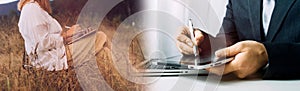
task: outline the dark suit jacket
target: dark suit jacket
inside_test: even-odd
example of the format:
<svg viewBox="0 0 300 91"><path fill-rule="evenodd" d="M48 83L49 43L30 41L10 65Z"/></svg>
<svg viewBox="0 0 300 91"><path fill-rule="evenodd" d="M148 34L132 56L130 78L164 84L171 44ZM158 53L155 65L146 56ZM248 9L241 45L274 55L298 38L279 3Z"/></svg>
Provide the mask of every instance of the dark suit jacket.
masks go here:
<svg viewBox="0 0 300 91"><path fill-rule="evenodd" d="M254 40L263 43L267 50L268 55L269 59L269 64L268 68L264 71L263 79L300 79L300 0L276 0L276 3L271 20L269 29L266 37L264 37L261 18L262 12L262 0L229 0L227 7L226 15L223 21L223 28L218 35L219 36L225 35L228 44L231 45L239 41L250 40Z"/></svg>

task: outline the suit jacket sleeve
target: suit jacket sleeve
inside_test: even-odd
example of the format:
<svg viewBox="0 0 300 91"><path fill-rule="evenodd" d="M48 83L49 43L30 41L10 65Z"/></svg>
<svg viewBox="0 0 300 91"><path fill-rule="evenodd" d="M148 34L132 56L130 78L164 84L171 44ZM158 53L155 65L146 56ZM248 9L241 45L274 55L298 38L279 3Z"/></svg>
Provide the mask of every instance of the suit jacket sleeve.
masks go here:
<svg viewBox="0 0 300 91"><path fill-rule="evenodd" d="M239 36L238 38L237 32L235 26L236 26L234 22L233 13L232 7L231 0L229 0L227 7L226 15L225 16L223 20L222 26L216 38L220 40L222 40L222 38L225 38L226 40L225 42L226 46L229 46L234 44L239 41Z"/></svg>
<svg viewBox="0 0 300 91"><path fill-rule="evenodd" d="M300 69L299 71L300 59L299 55L300 53L300 43L263 43L267 51L269 59L269 65L266 69L264 74L263 79L299 79L300 77Z"/></svg>
<svg viewBox="0 0 300 91"><path fill-rule="evenodd" d="M288 42L284 43L284 41L280 41L278 42L267 42L263 43L267 51L269 59L269 64L267 68L263 70L263 79L278 79L276 80L285 79L299 79L300 77L300 72L299 68L300 62L300 56L299 58L300 52L300 43L292 42ZM232 5L232 0L229 0L227 7L226 15L223 21L223 24L219 34L218 35L216 39L221 38L225 36L226 38L226 42L227 46L233 45L234 44L239 41L240 41L237 32L233 14Z"/></svg>
<svg viewBox="0 0 300 91"><path fill-rule="evenodd" d="M202 49L200 55L203 57L209 57L214 54L213 52L221 48L223 48L231 45L237 42L238 42L239 39L237 34L234 22L232 10L231 5L231 0L229 0L229 4L227 6L226 16L224 17L221 29L220 30L216 37L214 37L204 32L201 32L204 34L205 38L202 44L206 44L204 45L199 45L199 49L200 48Z"/></svg>

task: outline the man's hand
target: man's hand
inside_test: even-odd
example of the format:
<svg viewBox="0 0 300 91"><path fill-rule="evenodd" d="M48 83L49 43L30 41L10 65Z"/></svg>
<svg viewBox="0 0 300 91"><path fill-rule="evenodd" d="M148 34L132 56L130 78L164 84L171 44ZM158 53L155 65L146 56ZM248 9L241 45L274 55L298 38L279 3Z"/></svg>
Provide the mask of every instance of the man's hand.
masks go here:
<svg viewBox="0 0 300 91"><path fill-rule="evenodd" d="M195 37L195 41L192 41L191 38L190 33L187 27L183 27L179 29L180 33L177 37L177 42L176 42L178 49L179 47L180 52L186 55L190 55L194 54L193 50L193 46L195 45L197 46L201 44L204 39L204 37L201 31L200 30L196 30L194 31ZM199 53L201 52L201 48L198 49Z"/></svg>
<svg viewBox="0 0 300 91"><path fill-rule="evenodd" d="M224 72L221 67L215 67L207 69L210 72L214 73L218 75L224 75L229 73L233 73L238 76L236 77L243 78L244 78L254 73L259 69L265 65L267 64L268 59L268 55L266 49L263 44L260 43L255 41L244 41L236 43L236 44L226 48L219 50L215 52L216 56L220 58L223 57L235 57L235 59L229 63L225 65Z"/></svg>

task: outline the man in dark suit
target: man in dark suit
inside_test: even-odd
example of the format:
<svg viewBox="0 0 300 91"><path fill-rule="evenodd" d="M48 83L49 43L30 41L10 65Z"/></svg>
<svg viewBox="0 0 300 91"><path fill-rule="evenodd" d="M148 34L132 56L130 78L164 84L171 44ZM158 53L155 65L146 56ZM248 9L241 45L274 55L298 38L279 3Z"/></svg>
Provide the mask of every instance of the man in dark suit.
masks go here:
<svg viewBox="0 0 300 91"><path fill-rule="evenodd" d="M195 40L197 40L192 43L198 45L200 52L204 52L210 48L205 48L205 46L214 44L207 41L210 39L217 40L221 36L225 36L228 47L215 52L216 57L230 57L234 55L235 59L229 63L225 65L224 71L222 70L218 70L218 67L211 68L207 70L213 73L221 75L232 73L236 74L240 78L244 78L263 69L263 79L300 79L300 69L299 71L300 63L300 0L229 0L227 7L226 15L224 18L222 28L216 38L214 38L196 29L194 32L195 34ZM188 42L191 41L186 33L182 32L178 37L177 45L182 53L188 55L193 53L191 47ZM188 30L185 28L181 30Z"/></svg>

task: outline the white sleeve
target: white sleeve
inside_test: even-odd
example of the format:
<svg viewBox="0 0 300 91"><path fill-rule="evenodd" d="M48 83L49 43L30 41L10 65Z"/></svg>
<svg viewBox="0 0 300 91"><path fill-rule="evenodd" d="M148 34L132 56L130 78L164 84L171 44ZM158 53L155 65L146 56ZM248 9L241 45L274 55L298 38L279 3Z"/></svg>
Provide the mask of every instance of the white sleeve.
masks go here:
<svg viewBox="0 0 300 91"><path fill-rule="evenodd" d="M18 27L19 25L19 30L22 36L25 41L25 47L26 51L28 54L34 50L34 46L35 46L37 41L38 41L43 37L41 36L45 36L48 31L47 23L48 19L45 14L46 12L43 11L37 3L26 3L22 9L19 20Z"/></svg>
<svg viewBox="0 0 300 91"><path fill-rule="evenodd" d="M29 3L23 7L20 18L19 24L20 28L25 27L25 29L19 29L23 37L23 34L25 38L24 39L26 40L39 42L39 50L46 50L54 48L57 43L54 42L58 41L62 41L62 39L56 36L59 35L61 34L59 33L63 30L62 29L59 23L38 5L39 4L33 3Z"/></svg>
<svg viewBox="0 0 300 91"><path fill-rule="evenodd" d="M40 65L48 70L57 70L66 69L68 68L67 64L67 60L65 54L65 48L63 44L63 39L60 35L61 27L57 21L53 18L36 3L27 3L23 8L21 12L19 23L19 29L21 34L25 41L26 52L29 54L35 50L35 47L38 42L37 53L39 57L34 61L33 66L38 66L35 64L40 64Z"/></svg>
<svg viewBox="0 0 300 91"><path fill-rule="evenodd" d="M59 23L51 16L37 4L35 3L30 3L26 5L25 5L22 10L21 13L19 24L20 27L25 26L30 26L35 27L39 29L45 29L43 30L39 30L39 32L47 32L51 34L63 31ZM23 32L22 30L21 32Z"/></svg>
<svg viewBox="0 0 300 91"><path fill-rule="evenodd" d="M36 26L43 25L47 24L47 23L49 20L47 15L47 11L46 13L42 8L39 8L41 7L37 5L39 4L32 3L28 3L28 4L24 6L21 12L20 20L21 18L20 22L24 24L25 23L26 23L30 26Z"/></svg>

